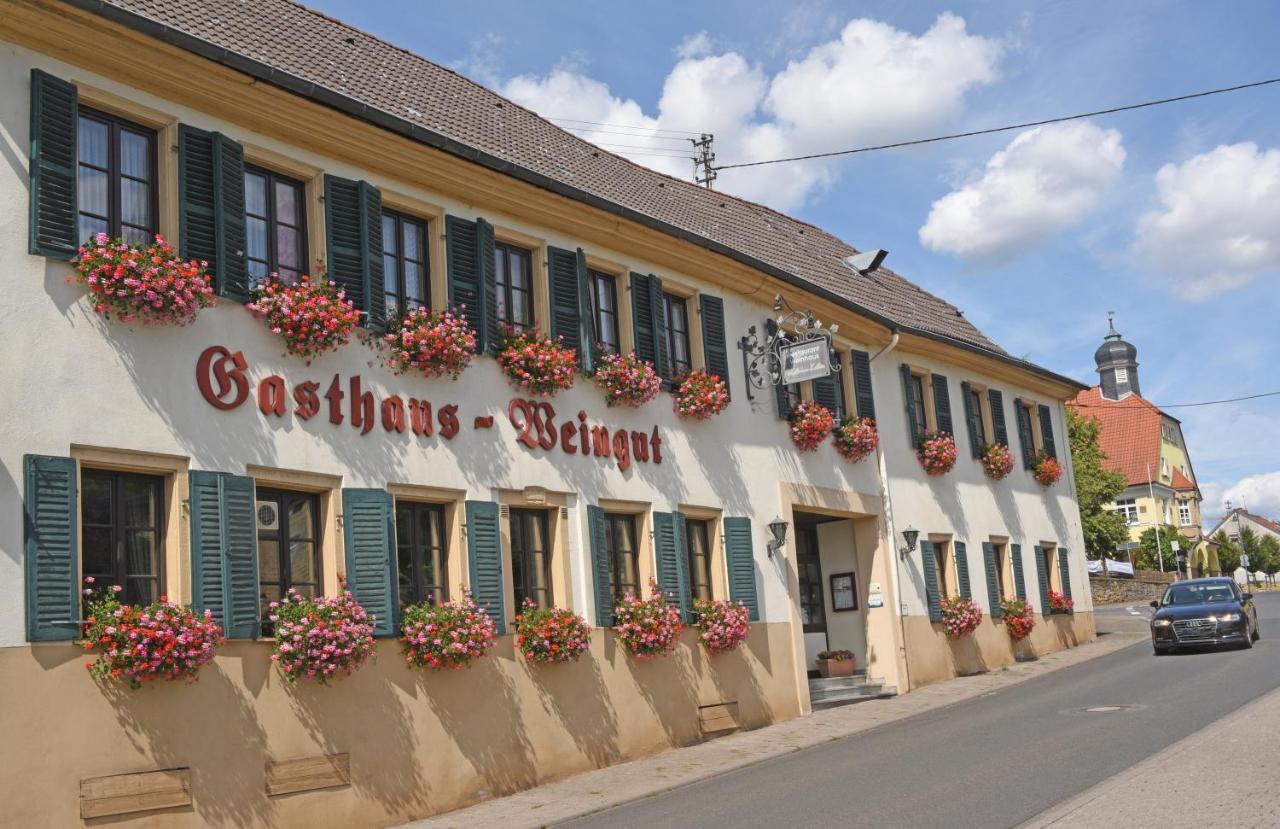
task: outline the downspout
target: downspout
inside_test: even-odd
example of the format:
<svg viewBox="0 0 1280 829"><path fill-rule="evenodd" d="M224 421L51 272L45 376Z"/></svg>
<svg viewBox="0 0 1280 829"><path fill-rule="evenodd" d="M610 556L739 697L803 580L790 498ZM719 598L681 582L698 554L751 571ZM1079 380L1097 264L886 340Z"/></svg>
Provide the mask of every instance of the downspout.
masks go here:
<svg viewBox="0 0 1280 829"><path fill-rule="evenodd" d="M896 327L892 329L892 335L889 343L880 350L874 355L869 358L869 362L873 362L878 358L886 354L895 349L899 342L900 336L900 330Z"/></svg>

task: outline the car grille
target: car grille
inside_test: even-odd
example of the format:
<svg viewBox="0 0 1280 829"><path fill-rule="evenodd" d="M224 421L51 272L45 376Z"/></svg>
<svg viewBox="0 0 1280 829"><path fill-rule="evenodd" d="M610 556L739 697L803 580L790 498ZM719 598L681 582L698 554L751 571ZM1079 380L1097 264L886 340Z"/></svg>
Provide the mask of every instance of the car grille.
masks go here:
<svg viewBox="0 0 1280 829"><path fill-rule="evenodd" d="M1216 636L1216 621L1209 619L1188 619L1175 621L1173 625L1174 631L1180 642L1213 641Z"/></svg>

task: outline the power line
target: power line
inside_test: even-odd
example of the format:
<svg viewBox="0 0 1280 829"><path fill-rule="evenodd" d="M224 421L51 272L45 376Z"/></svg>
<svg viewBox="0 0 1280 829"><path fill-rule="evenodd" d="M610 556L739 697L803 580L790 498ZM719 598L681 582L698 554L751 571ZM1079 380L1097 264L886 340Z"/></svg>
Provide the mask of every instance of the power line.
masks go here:
<svg viewBox="0 0 1280 829"><path fill-rule="evenodd" d="M700 135L700 131L688 131L665 128L634 125L628 125L563 118L544 116L548 120L555 122L566 123L574 123L600 127L611 127L623 129L629 129L648 130L694 136Z"/></svg>
<svg viewBox="0 0 1280 829"><path fill-rule="evenodd" d="M1041 120L939 136L850 149L774 159L723 165L717 166L718 170L753 167L764 165L841 156L895 148L920 145L956 139L997 133L1134 110L1280 83L1280 77L1265 80L1134 104Z"/></svg>
<svg viewBox="0 0 1280 829"><path fill-rule="evenodd" d="M1199 407L1245 401L1275 396L1280 396L1280 391L1267 392L1217 400L1172 404L1158 404L1147 402L1155 408L1162 409ZM1105 404L1095 404L1071 403L1072 408L1091 409L1109 409L1117 411L1125 411ZM1131 409L1136 412L1140 410Z"/></svg>
<svg viewBox="0 0 1280 829"><path fill-rule="evenodd" d="M665 136L642 132L632 132L620 130L614 130L599 128L577 127L565 127L564 129L576 133L603 134L647 138L654 140L667 141L672 141L686 143L695 140L690 137L682 136Z"/></svg>
<svg viewBox="0 0 1280 829"><path fill-rule="evenodd" d="M659 148L651 148L635 145L613 144L597 142L591 142L596 146L604 148L610 148L609 151L621 154L639 154L672 158L693 159L694 155L687 153L682 154L674 151L663 151Z"/></svg>

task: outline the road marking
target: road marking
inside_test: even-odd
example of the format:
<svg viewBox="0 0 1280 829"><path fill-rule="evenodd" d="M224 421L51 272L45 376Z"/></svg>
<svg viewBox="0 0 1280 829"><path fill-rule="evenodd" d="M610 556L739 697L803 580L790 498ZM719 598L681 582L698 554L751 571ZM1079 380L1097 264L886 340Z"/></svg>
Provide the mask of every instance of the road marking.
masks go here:
<svg viewBox="0 0 1280 829"><path fill-rule="evenodd" d="M1130 615L1139 616L1143 615L1143 612L1138 610L1133 606L1128 606L1124 609L1129 612Z"/></svg>

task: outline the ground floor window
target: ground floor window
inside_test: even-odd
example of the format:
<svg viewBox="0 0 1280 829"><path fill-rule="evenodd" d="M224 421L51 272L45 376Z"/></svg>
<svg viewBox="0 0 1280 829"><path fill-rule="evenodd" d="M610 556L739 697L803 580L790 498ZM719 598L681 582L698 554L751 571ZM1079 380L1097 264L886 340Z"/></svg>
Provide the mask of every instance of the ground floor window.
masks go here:
<svg viewBox="0 0 1280 829"><path fill-rule="evenodd" d="M1048 588L1057 592L1061 592L1060 577L1058 571L1056 545L1046 545L1040 548L1041 563Z"/></svg>
<svg viewBox="0 0 1280 829"><path fill-rule="evenodd" d="M259 487L256 491L256 513L260 602L265 635L272 635L268 617L269 602L280 600L292 588L308 599L319 595L321 580L319 530L319 498L318 494Z"/></svg>
<svg viewBox="0 0 1280 829"><path fill-rule="evenodd" d="M552 605L550 569L550 553L548 537L548 523L546 511L535 509L510 509L510 560L515 603L518 612L527 597L539 607L548 608Z"/></svg>
<svg viewBox="0 0 1280 829"><path fill-rule="evenodd" d="M161 504L163 499L163 478L156 476L88 469L81 473L81 532L84 576L93 578L99 587L122 586L121 601L130 604L149 604L159 598L162 560Z"/></svg>
<svg viewBox="0 0 1280 829"><path fill-rule="evenodd" d="M950 555L950 541L934 541L932 545L934 553L931 565L935 567L940 598L944 600L955 596L957 591L953 585L955 580Z"/></svg>
<svg viewBox="0 0 1280 829"><path fill-rule="evenodd" d="M447 548L444 526L444 505L409 501L396 501L396 534L399 601L401 608L426 601L439 605L448 599Z"/></svg>
<svg viewBox="0 0 1280 829"><path fill-rule="evenodd" d="M709 537L710 537L708 521L688 519L686 523L686 547L688 559L689 583L691 600L712 599L711 576L711 559Z"/></svg>
<svg viewBox="0 0 1280 829"><path fill-rule="evenodd" d="M796 536L797 566L799 579L800 607L802 625L804 633L821 633L826 632L824 588L818 545L816 525L810 524L797 527Z"/></svg>
<svg viewBox="0 0 1280 829"><path fill-rule="evenodd" d="M1012 567L1008 544L1004 542L992 542L995 555L997 574L997 585L998 595L995 599L997 603L1016 598L1016 590L1013 580Z"/></svg>
<svg viewBox="0 0 1280 829"><path fill-rule="evenodd" d="M606 551L609 562L614 601L620 601L625 595L640 596L637 552L635 519L634 515L616 514L605 514L605 529Z"/></svg>

